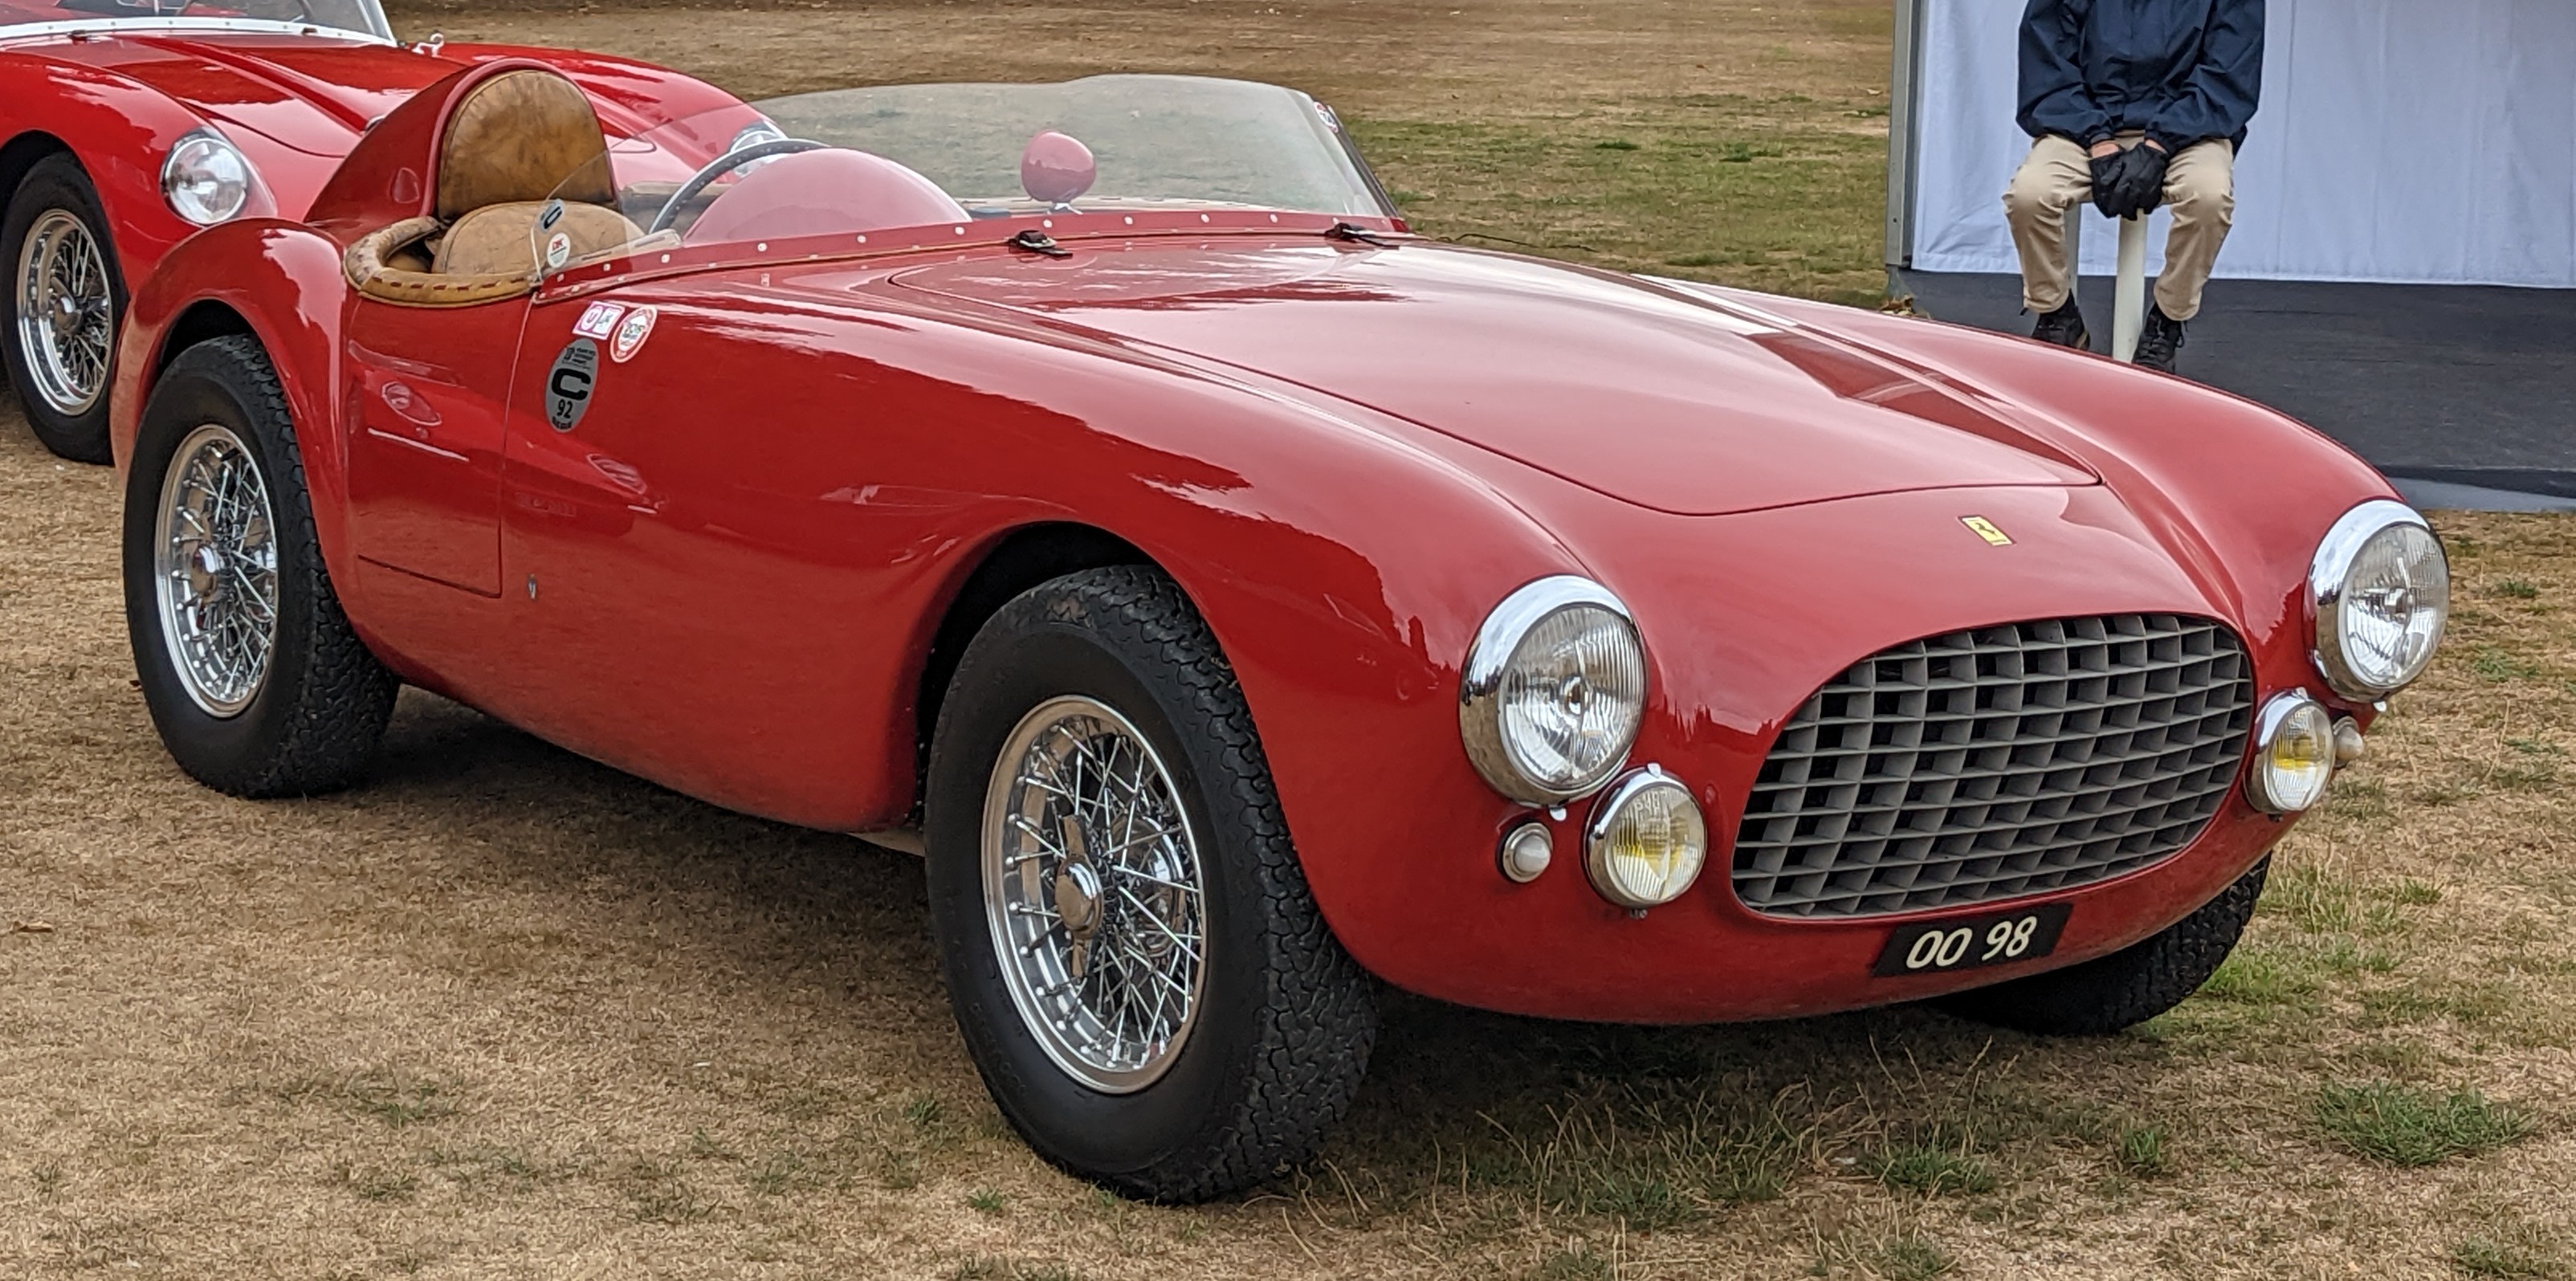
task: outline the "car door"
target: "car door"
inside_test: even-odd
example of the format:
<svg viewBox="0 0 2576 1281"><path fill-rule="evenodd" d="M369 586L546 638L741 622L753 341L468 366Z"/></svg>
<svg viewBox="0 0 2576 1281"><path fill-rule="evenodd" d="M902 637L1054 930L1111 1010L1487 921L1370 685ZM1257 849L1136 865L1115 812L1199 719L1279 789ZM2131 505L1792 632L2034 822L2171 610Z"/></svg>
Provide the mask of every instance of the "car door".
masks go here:
<svg viewBox="0 0 2576 1281"><path fill-rule="evenodd" d="M529 304L524 296L464 306L421 307L396 305L360 295L344 329L349 512L353 548L364 559L487 596L500 593L500 474L505 422L514 363Z"/></svg>
<svg viewBox="0 0 2576 1281"><path fill-rule="evenodd" d="M823 359L793 345L774 305L675 282L632 286L534 306L521 353L506 448L504 538L513 720L577 751L706 799L792 822L847 829L908 798L864 795L851 781L880 776L887 753L912 751L908 695L896 705L884 677L913 638L880 604L888 580L920 572L903 550L923 535L918 514L863 500L886 461L871 445L865 363Z"/></svg>

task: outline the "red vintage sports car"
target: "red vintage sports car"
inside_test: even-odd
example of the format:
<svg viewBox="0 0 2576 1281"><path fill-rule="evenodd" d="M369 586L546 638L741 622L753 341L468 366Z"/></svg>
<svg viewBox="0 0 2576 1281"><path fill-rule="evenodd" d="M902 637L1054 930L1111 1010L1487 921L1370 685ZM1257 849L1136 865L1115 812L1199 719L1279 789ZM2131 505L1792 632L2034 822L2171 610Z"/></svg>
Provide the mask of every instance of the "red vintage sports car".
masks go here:
<svg viewBox="0 0 2576 1281"><path fill-rule="evenodd" d="M1289 89L1173 76L852 90L759 103L775 129L678 119L610 147L580 90L536 63L501 61L422 90L361 140L302 221L246 216L185 242L135 298L114 394L128 616L143 691L168 749L195 778L245 797L305 794L359 778L403 682L455 697L573 750L718 804L824 830L917 833L958 1023L999 1106L1041 1154L1124 1193L1173 1200L1224 1195L1308 1154L1357 1088L1373 1041L1372 977L1437 998L1553 1018L1663 1022L1772 1018L1938 998L1969 1015L2036 1032L2108 1033L2176 1005L2239 937L2285 823L2319 801L2381 702L2425 667L2448 611L2442 546L2368 465L2281 415L2176 379L1968 329L1448 246L1410 236L1327 110Z"/></svg>
<svg viewBox="0 0 2576 1281"><path fill-rule="evenodd" d="M201 227L240 217L299 217L367 125L416 91L470 64L505 56L535 56L564 72L592 94L612 134L632 133L643 124L636 109L712 111L730 97L649 64L589 54L430 42L399 46L376 0L236 0L220 5L171 0L0 0L0 253L16 272L4 295L7 369L29 423L44 445L66 458L107 462L107 367L128 288L146 277L172 246Z"/></svg>

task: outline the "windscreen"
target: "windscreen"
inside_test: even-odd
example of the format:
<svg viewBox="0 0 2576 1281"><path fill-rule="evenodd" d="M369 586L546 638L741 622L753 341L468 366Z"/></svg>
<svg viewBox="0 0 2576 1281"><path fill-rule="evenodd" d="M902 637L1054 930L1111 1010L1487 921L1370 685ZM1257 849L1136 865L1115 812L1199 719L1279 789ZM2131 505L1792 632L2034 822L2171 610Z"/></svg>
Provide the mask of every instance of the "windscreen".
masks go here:
<svg viewBox="0 0 2576 1281"><path fill-rule="evenodd" d="M913 85L820 92L775 99L665 123L609 144L603 165L588 161L556 190L553 206L533 229L530 249L548 273L610 254L1052 215L1167 210L1245 209L1358 217L1391 217L1391 210L1329 110L1295 90L1248 82L1180 76L1120 75L1053 84Z"/></svg>
<svg viewBox="0 0 2576 1281"><path fill-rule="evenodd" d="M188 0L0 0L0 35L9 27L36 24L77 24L87 27L111 24L117 20L134 20L164 27L187 24L187 20L208 20L205 25L218 30L229 22L245 24L277 24L328 29L390 40L392 32L378 0L229 0L225 3L193 3Z"/></svg>
<svg viewBox="0 0 2576 1281"><path fill-rule="evenodd" d="M1303 93L1274 85L1187 76L1111 75L1053 84L921 84L829 91L772 99L755 104L788 136L868 151L920 172L981 217L1035 207L1022 182L1024 154L1034 136L1049 131L1079 140L1096 161L1097 173L1083 203L1095 206L1230 206L1372 216L1388 213L1330 112Z"/></svg>

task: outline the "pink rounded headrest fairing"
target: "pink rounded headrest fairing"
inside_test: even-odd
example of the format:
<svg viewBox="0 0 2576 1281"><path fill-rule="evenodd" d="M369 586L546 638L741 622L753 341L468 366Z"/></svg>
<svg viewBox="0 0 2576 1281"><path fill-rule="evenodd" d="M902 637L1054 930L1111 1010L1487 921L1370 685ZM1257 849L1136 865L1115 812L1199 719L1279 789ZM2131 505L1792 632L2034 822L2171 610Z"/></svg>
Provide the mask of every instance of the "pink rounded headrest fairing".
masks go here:
<svg viewBox="0 0 2576 1281"><path fill-rule="evenodd" d="M739 178L704 211L684 237L689 244L862 232L879 229L968 221L968 214L956 201L922 175L893 161L868 153L840 148L780 155Z"/></svg>

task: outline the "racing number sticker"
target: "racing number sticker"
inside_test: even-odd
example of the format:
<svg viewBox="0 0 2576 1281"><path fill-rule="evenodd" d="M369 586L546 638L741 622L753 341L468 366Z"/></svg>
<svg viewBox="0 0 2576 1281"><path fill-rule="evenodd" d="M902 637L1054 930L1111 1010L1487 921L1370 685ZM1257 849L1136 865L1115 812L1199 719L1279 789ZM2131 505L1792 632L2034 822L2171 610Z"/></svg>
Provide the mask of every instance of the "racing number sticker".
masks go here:
<svg viewBox="0 0 2576 1281"><path fill-rule="evenodd" d="M650 306L641 306L627 314L622 324L618 325L611 341L610 356L615 363L625 363L637 353L650 335L658 316L657 308Z"/></svg>
<svg viewBox="0 0 2576 1281"><path fill-rule="evenodd" d="M561 351L548 370L544 387L549 422L559 432L571 430L585 413L594 390L599 354L597 343L587 338L576 338Z"/></svg>

